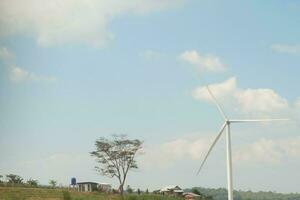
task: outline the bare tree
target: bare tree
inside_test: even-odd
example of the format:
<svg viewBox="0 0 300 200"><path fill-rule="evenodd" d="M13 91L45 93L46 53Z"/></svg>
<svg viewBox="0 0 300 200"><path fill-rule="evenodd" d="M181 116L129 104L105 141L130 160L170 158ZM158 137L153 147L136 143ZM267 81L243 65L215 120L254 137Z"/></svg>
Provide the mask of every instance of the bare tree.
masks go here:
<svg viewBox="0 0 300 200"><path fill-rule="evenodd" d="M100 164L94 168L98 171L103 175L111 178L116 177L119 182L119 190L121 195L123 196L124 186L129 169L139 168L135 159L136 154L142 147L142 141L136 139L132 140L127 139L126 135L114 135L112 139L110 140L103 137L99 138L95 143L96 150L90 153L92 156L96 157L96 161Z"/></svg>

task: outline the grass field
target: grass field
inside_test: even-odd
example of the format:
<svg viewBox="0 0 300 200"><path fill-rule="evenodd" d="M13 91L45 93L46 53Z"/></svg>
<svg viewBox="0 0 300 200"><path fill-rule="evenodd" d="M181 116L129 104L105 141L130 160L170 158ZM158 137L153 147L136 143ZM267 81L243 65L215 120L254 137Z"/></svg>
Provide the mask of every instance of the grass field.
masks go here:
<svg viewBox="0 0 300 200"><path fill-rule="evenodd" d="M65 195L64 199L64 190L60 189L54 189L32 188L28 188L8 187L0 187L0 200L69 200ZM83 193L72 191L70 192L71 200L120 200L120 197L117 195L111 195L99 193ZM153 195L149 194L150 195L125 195L125 200L178 200L182 198L176 198L157 195Z"/></svg>

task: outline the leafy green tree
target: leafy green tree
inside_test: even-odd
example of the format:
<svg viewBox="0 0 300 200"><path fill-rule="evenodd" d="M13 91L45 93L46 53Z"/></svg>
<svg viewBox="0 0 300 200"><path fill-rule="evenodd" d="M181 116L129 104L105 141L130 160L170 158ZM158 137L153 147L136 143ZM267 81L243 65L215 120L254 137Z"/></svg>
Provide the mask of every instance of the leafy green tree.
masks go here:
<svg viewBox="0 0 300 200"><path fill-rule="evenodd" d="M103 137L99 138L95 143L96 150L90 153L90 155L96 158L96 161L99 165L94 168L98 171L103 175L111 178L116 177L119 182L119 192L123 198L124 186L129 170L133 169L138 168L137 161L136 163L135 157L137 153L142 147L142 141L136 139L132 140L128 139L125 135L113 135L113 139L107 139Z"/></svg>
<svg viewBox="0 0 300 200"><path fill-rule="evenodd" d="M148 194L149 194L149 192L148 188L147 188L145 193Z"/></svg>
<svg viewBox="0 0 300 200"><path fill-rule="evenodd" d="M8 181L8 183L13 184L22 184L23 182L23 178L21 176L13 174L9 174L7 175L6 176L6 177Z"/></svg>
<svg viewBox="0 0 300 200"><path fill-rule="evenodd" d="M209 195L208 196L204 196L203 199L208 200L213 200L213 197ZM225 199L226 199L226 198L225 197Z"/></svg>
<svg viewBox="0 0 300 200"><path fill-rule="evenodd" d="M126 189L127 193L131 194L132 192L133 194L133 190L130 186L129 184Z"/></svg>
<svg viewBox="0 0 300 200"><path fill-rule="evenodd" d="M33 187L37 187L38 185L38 181L30 178L31 179L27 180L27 184Z"/></svg>
<svg viewBox="0 0 300 200"><path fill-rule="evenodd" d="M57 181L56 181L52 179L48 181L50 182L49 183L52 188L55 188L57 184Z"/></svg>
<svg viewBox="0 0 300 200"><path fill-rule="evenodd" d="M192 193L199 195L202 195L200 191L196 188L193 188L192 191Z"/></svg>
<svg viewBox="0 0 300 200"><path fill-rule="evenodd" d="M3 179L2 181L3 175L0 175L0 183L3 183Z"/></svg>

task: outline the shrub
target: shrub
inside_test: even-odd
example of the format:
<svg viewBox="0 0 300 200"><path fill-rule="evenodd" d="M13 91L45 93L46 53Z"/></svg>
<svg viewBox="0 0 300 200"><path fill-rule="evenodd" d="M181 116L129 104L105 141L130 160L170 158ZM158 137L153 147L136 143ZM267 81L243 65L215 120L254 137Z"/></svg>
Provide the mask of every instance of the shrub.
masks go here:
<svg viewBox="0 0 300 200"><path fill-rule="evenodd" d="M33 179L29 179L27 182L28 185L32 187L37 187L38 185L38 181Z"/></svg>
<svg viewBox="0 0 300 200"><path fill-rule="evenodd" d="M63 199L66 200L71 200L71 196L69 191L63 191Z"/></svg>
<svg viewBox="0 0 300 200"><path fill-rule="evenodd" d="M128 200L138 200L137 196L129 196L125 199Z"/></svg>

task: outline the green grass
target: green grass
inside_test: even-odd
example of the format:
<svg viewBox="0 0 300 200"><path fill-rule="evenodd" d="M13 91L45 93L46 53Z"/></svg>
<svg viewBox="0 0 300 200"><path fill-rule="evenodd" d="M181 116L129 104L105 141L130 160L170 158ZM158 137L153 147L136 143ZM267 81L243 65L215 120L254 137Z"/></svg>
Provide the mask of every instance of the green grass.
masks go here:
<svg viewBox="0 0 300 200"><path fill-rule="evenodd" d="M57 189L34 188L9 187L0 187L0 200L120 200L119 195L115 195L98 193L84 193L72 191L68 192L67 190ZM149 194L150 195L125 195L124 200L183 200L180 198L176 198L157 195L153 195Z"/></svg>

